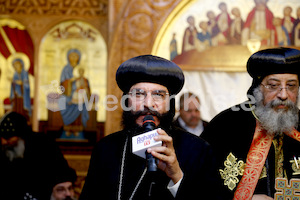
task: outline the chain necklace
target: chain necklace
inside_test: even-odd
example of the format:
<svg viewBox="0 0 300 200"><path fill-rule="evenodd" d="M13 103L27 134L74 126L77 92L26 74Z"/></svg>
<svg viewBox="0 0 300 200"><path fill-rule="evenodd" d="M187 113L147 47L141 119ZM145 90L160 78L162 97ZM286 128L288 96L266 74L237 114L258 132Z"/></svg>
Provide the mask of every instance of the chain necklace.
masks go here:
<svg viewBox="0 0 300 200"><path fill-rule="evenodd" d="M121 194L123 179L124 167L125 163L126 149L127 149L128 137L126 137L126 140L124 146L122 157L121 169L120 176L119 186L118 193L118 200L121 200ZM132 200L133 197L140 184L146 173L147 169L146 166L140 178L131 195L129 199L130 200Z"/></svg>

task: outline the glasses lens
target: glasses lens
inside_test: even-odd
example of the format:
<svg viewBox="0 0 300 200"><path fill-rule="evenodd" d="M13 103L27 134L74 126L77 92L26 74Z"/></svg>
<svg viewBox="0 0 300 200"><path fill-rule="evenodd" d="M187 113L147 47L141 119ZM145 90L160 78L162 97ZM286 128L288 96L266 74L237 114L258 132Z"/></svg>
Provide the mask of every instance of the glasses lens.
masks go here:
<svg viewBox="0 0 300 200"><path fill-rule="evenodd" d="M284 89L285 89L290 92L295 92L297 91L299 87L298 85L293 85L295 84L288 85L285 87L280 87L280 85L274 85L270 84L270 85L265 86L266 88L273 92L275 91L279 92Z"/></svg>
<svg viewBox="0 0 300 200"><path fill-rule="evenodd" d="M130 92L129 93L134 100L141 101L145 99L147 95L147 92L141 89L134 89ZM165 100L165 99L168 94L166 91L160 90L156 90L151 92L151 96L154 101L159 102Z"/></svg>
<svg viewBox="0 0 300 200"><path fill-rule="evenodd" d="M166 92L164 91L153 91L151 94L153 99L156 101L163 101L164 100L166 96Z"/></svg>
<svg viewBox="0 0 300 200"><path fill-rule="evenodd" d="M299 86L297 85L287 85L287 90L291 92L296 92L298 90Z"/></svg>
<svg viewBox="0 0 300 200"><path fill-rule="evenodd" d="M129 93L132 97L133 98L138 101L144 100L147 94L144 90L138 89L134 89L130 92Z"/></svg>

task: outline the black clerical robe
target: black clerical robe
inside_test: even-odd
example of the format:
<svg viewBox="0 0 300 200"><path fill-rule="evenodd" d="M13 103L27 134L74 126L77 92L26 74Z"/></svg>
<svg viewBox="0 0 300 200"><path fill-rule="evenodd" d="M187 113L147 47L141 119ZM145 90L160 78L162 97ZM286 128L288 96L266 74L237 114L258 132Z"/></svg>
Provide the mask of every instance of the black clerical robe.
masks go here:
<svg viewBox="0 0 300 200"><path fill-rule="evenodd" d="M137 185L145 168L146 160L131 153L130 133L125 131L121 131L107 136L99 141L92 154L88 173L82 193L79 200L85 200L104 199L106 200L117 199L119 192L121 199L129 199L133 195L133 199L143 200L151 199L148 197L150 186L154 176L147 173L138 186ZM191 134L173 127L169 132L173 139L174 146L179 163L184 175L176 196L176 199L223 199L214 191L219 191L220 185L217 179L217 171L215 167L214 157L210 147L205 141ZM151 190L153 199L175 199L172 195L167 188L170 178L163 172L159 170L156 176L155 186ZM128 136L128 144L126 149L124 166L122 166L123 151L126 138ZM120 175L123 167L122 176Z"/></svg>
<svg viewBox="0 0 300 200"><path fill-rule="evenodd" d="M212 148L216 151L218 169L226 172L223 178L223 186L226 192L223 196L227 199L232 199L238 184L242 177L243 176L239 174L245 165L248 152L254 136L256 124L256 120L252 112L250 111L248 103L237 105L222 112L215 117L209 124L201 135L201 137L211 144ZM274 155L276 155L275 150L278 150L278 146L274 144L279 141L279 137L274 138L271 146L264 166L256 187L254 194L265 194L274 198L275 188L275 178L276 163L278 163L279 158ZM297 141L286 135L283 135L283 141L282 145L283 151L283 177L287 177L289 181L292 178L300 178L300 169L297 169L294 160L294 156L297 160L300 156L300 142ZM225 185L228 181L232 180L236 177L238 181L234 184ZM225 167L225 161L228 161ZM235 159L235 162L231 162ZM281 192L279 189L277 192Z"/></svg>

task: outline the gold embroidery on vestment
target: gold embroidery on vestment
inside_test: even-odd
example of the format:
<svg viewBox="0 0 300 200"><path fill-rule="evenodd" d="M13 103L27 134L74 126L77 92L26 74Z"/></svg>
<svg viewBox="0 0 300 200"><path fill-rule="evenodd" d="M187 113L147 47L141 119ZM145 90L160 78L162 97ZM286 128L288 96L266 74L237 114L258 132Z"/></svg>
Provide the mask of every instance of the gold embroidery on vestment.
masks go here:
<svg viewBox="0 0 300 200"><path fill-rule="evenodd" d="M237 177L243 175L245 166L245 164L242 160L238 161L237 162L237 158L231 153L230 152L226 159L224 162L224 166L225 166L224 170L220 169L219 169L222 179L224 179L224 185L228 187L231 191L232 190L236 187L239 180Z"/></svg>
<svg viewBox="0 0 300 200"><path fill-rule="evenodd" d="M260 176L259 179L266 178L267 176L267 168L264 166L263 168Z"/></svg>
<svg viewBox="0 0 300 200"><path fill-rule="evenodd" d="M296 159L297 163L297 165L294 159L289 161L292 165L293 173L292 175L299 175L300 173L300 160L298 159Z"/></svg>
<svg viewBox="0 0 300 200"><path fill-rule="evenodd" d="M284 158L282 144L283 146L283 135L276 138L274 138L272 142L273 142L274 147L275 151L275 177L279 177L283 178L284 177L283 168L283 164Z"/></svg>

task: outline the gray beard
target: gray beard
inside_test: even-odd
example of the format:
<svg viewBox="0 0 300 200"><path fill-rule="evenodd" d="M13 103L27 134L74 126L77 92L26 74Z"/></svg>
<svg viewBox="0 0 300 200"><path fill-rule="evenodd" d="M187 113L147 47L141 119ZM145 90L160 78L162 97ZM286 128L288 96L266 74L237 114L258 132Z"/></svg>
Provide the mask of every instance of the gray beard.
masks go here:
<svg viewBox="0 0 300 200"><path fill-rule="evenodd" d="M298 114L299 110L297 106L298 98L296 103L294 103L289 100L282 101L278 99L276 99L272 101L265 105L263 103L263 95L260 89L256 87L253 93L256 101L254 112L258 118L262 126L267 132L268 134L277 135L281 135L285 132L289 132L291 131L298 126L299 118ZM288 110L280 109L282 110L274 110L273 107L280 104L288 106Z"/></svg>
<svg viewBox="0 0 300 200"><path fill-rule="evenodd" d="M14 159L22 158L24 157L25 147L25 143L23 139L19 139L17 145L11 149L5 149L5 154L9 160L10 161L12 162Z"/></svg>

